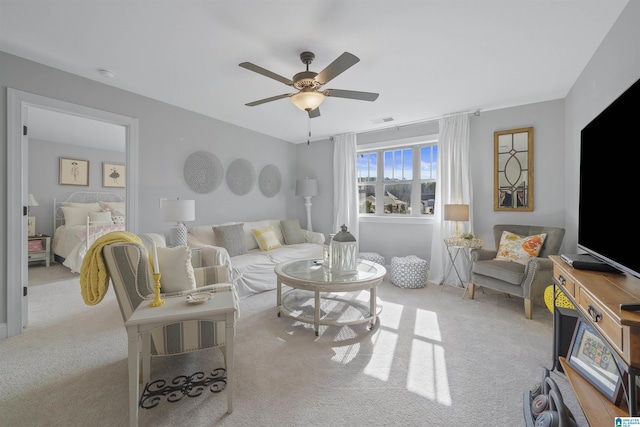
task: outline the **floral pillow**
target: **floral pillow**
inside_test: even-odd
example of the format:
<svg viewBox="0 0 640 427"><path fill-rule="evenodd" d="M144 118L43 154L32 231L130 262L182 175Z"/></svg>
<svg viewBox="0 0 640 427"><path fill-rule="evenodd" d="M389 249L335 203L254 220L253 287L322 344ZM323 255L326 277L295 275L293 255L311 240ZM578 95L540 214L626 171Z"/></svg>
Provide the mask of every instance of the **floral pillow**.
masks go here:
<svg viewBox="0 0 640 427"><path fill-rule="evenodd" d="M500 260L516 262L522 264L526 264L530 258L538 256L539 253L546 237L546 233L524 237L507 231L503 231L495 260Z"/></svg>

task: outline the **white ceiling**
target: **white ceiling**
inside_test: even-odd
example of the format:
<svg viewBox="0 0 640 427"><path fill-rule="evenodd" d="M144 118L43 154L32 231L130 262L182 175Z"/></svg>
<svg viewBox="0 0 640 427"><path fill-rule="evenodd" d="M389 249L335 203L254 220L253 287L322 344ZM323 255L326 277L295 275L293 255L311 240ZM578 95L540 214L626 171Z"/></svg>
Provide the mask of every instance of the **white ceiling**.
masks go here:
<svg viewBox="0 0 640 427"><path fill-rule="evenodd" d="M561 98L565 96L629 0L272 0L0 0L0 50L294 143L306 142L309 124L313 141L346 132L357 132L416 122L458 112L482 111ZM307 49L317 56L309 69L319 72L346 50L359 57L361 61L322 87L380 93L375 103L328 97L320 107L321 116L310 121L287 98L250 108L245 103L293 91L284 84L237 66L246 60L288 78L305 69L298 56ZM97 72L101 67L114 71L114 78L104 78ZM385 118L393 118L393 122L375 123Z"/></svg>

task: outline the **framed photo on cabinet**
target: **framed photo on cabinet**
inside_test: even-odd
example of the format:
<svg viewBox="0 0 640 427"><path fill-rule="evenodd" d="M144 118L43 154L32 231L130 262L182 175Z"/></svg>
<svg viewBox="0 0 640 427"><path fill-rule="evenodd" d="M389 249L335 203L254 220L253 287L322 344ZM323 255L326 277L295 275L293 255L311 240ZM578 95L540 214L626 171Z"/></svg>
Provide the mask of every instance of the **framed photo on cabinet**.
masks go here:
<svg viewBox="0 0 640 427"><path fill-rule="evenodd" d="M580 320L576 325L568 356L568 363L574 369L614 404L619 406L623 395L622 380L623 382L622 371L618 366L611 349L590 324Z"/></svg>
<svg viewBox="0 0 640 427"><path fill-rule="evenodd" d="M125 188L126 176L125 177L126 170L124 164L111 163L103 162L103 187L120 188Z"/></svg>
<svg viewBox="0 0 640 427"><path fill-rule="evenodd" d="M60 162L59 184L62 185L66 185L89 186L89 161L87 160L73 159L60 157L59 162Z"/></svg>

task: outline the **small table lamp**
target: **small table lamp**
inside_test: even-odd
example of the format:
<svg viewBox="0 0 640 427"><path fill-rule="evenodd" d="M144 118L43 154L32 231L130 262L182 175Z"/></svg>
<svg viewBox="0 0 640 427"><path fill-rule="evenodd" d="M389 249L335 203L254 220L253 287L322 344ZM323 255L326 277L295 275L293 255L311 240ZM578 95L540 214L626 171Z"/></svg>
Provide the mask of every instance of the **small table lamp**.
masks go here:
<svg viewBox="0 0 640 427"><path fill-rule="evenodd" d="M187 245L187 229L183 221L195 221L195 200L164 200L161 208L164 221L176 221L176 224L171 228L169 241L171 247L179 246Z"/></svg>
<svg viewBox="0 0 640 427"><path fill-rule="evenodd" d="M459 224L460 221L469 221L469 205L465 204L448 204L444 206L444 220L449 221L455 221L455 237L460 237L460 233Z"/></svg>
<svg viewBox="0 0 640 427"><path fill-rule="evenodd" d="M311 197L317 196L318 192L318 188L317 179L312 179L307 178L303 179L298 179L296 182L295 196L303 196L305 200L305 205L307 216L307 230L313 231L312 227L311 218Z"/></svg>

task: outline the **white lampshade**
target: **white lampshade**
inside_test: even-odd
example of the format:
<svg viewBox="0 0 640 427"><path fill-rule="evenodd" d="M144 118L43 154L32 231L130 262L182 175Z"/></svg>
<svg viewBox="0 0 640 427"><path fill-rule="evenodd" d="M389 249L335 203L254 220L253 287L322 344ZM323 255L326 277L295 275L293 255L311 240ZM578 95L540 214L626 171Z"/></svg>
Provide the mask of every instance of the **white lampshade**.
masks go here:
<svg viewBox="0 0 640 427"><path fill-rule="evenodd" d="M164 200L161 208L164 221L177 221L175 222L191 221L195 221L195 200Z"/></svg>
<svg viewBox="0 0 640 427"><path fill-rule="evenodd" d="M469 205L463 204L449 204L444 206L444 219L448 221L469 221Z"/></svg>
<svg viewBox="0 0 640 427"><path fill-rule="evenodd" d="M27 206L37 206L39 205L35 198L34 198L33 194L29 194L28 197Z"/></svg>
<svg viewBox="0 0 640 427"><path fill-rule="evenodd" d="M299 93L295 94L290 97L292 103L302 110L305 111L310 111L316 109L324 100L324 95L321 93L316 91L312 88L303 88Z"/></svg>
<svg viewBox="0 0 640 427"><path fill-rule="evenodd" d="M312 196L317 196L318 192L318 185L316 179L303 178L305 179L298 179L296 182L295 196L305 196L307 197Z"/></svg>

